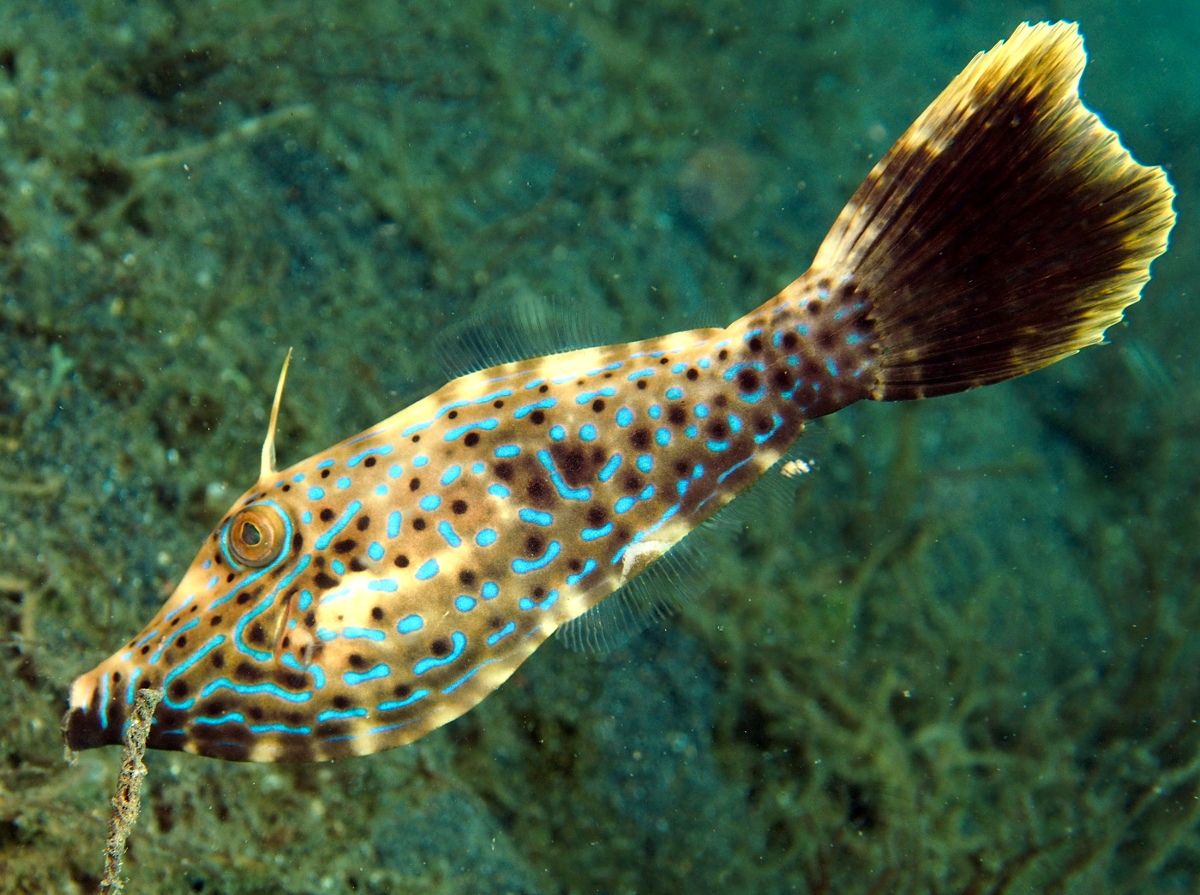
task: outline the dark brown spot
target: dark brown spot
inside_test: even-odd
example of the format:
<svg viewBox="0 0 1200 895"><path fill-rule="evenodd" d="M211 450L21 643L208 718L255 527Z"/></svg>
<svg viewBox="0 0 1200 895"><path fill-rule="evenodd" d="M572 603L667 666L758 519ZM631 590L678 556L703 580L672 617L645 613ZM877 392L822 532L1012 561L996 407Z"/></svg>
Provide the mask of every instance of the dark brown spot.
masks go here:
<svg viewBox="0 0 1200 895"><path fill-rule="evenodd" d="M467 587L471 587L475 585L477 578L476 573L470 570L465 569L459 572L460 583Z"/></svg>
<svg viewBox="0 0 1200 895"><path fill-rule="evenodd" d="M642 451L648 449L651 443L651 434L649 429L644 427L639 427L631 432L629 436L630 444L636 449Z"/></svg>
<svg viewBox="0 0 1200 895"><path fill-rule="evenodd" d="M267 638L266 631L262 624L255 622L249 629L245 638L250 642L256 644L261 644L265 643Z"/></svg>
<svg viewBox="0 0 1200 895"><path fill-rule="evenodd" d="M413 444L420 442L421 438L422 437L418 434L412 436L411 440Z"/></svg>
<svg viewBox="0 0 1200 895"><path fill-rule="evenodd" d="M418 518L413 521L413 529L417 531L421 531L425 530L426 526L426 521L422 518Z"/></svg>
<svg viewBox="0 0 1200 895"><path fill-rule="evenodd" d="M355 550L359 544L355 539L349 538L336 541L333 545L334 552L340 554L346 554Z"/></svg>
<svg viewBox="0 0 1200 895"><path fill-rule="evenodd" d="M285 635L281 641L281 647L284 649L288 649L291 645L291 639L290 635Z"/></svg>
<svg viewBox="0 0 1200 895"><path fill-rule="evenodd" d="M661 365L665 365L669 363L669 359L668 358L664 356L664 357L660 358L659 363Z"/></svg>
<svg viewBox="0 0 1200 895"><path fill-rule="evenodd" d="M474 432L468 432L464 438L464 445L467 447L473 447L478 444L480 437L478 433Z"/></svg>
<svg viewBox="0 0 1200 895"><path fill-rule="evenodd" d="M278 680L284 687L293 691L305 690L308 682L306 674L296 671L286 671L278 675Z"/></svg>
<svg viewBox="0 0 1200 895"><path fill-rule="evenodd" d="M547 477L539 475L532 478L527 485L526 492L532 505L536 507L546 507L554 502L550 483Z"/></svg>
<svg viewBox="0 0 1200 895"><path fill-rule="evenodd" d="M503 461L495 464L494 469L494 473L496 477L503 481L511 481L514 474L514 467L509 461Z"/></svg>
<svg viewBox="0 0 1200 895"><path fill-rule="evenodd" d="M402 569L408 567L410 563L409 558L405 555L401 554L394 559L393 564L397 567Z"/></svg>
<svg viewBox="0 0 1200 895"><path fill-rule="evenodd" d="M430 645L430 654L436 658L440 658L449 654L451 647L447 640L443 638L437 638Z"/></svg>
<svg viewBox="0 0 1200 895"><path fill-rule="evenodd" d="M462 515L467 511L468 505L466 501L461 499L458 499L452 502L451 507L452 512L457 515Z"/></svg>
<svg viewBox="0 0 1200 895"><path fill-rule="evenodd" d="M694 367L690 367L686 372L686 378L690 381L696 381L699 377L699 371Z"/></svg>
<svg viewBox="0 0 1200 895"><path fill-rule="evenodd" d="M291 544L293 552L297 552L302 549L304 542L304 538L302 534L297 531L293 536Z"/></svg>
<svg viewBox="0 0 1200 895"><path fill-rule="evenodd" d="M571 558L567 564L570 571L574 572L578 572L582 569L583 563L577 558Z"/></svg>
<svg viewBox="0 0 1200 895"><path fill-rule="evenodd" d="M502 400L496 400L493 404L493 408L499 409L503 408L505 402Z"/></svg>
<svg viewBox="0 0 1200 895"><path fill-rule="evenodd" d="M823 302L819 299L812 299L807 304L806 309L809 314L813 316L819 315L823 309Z"/></svg>
<svg viewBox="0 0 1200 895"><path fill-rule="evenodd" d="M536 600L541 600L545 595L545 588L542 586L537 586L531 591L531 596Z"/></svg>
<svg viewBox="0 0 1200 895"><path fill-rule="evenodd" d="M356 527L359 532L366 531L370 526L371 521L369 515L361 515L356 522Z"/></svg>
<svg viewBox="0 0 1200 895"><path fill-rule="evenodd" d="M415 491L419 489L421 484L419 477L415 477L410 480L409 486L411 491Z"/></svg>
<svg viewBox="0 0 1200 895"><path fill-rule="evenodd" d="M629 493L636 493L641 491L644 486L644 480L641 475L633 472L629 472L622 477L622 487Z"/></svg>
<svg viewBox="0 0 1200 895"><path fill-rule="evenodd" d="M459 414L457 410L451 410L447 415L448 418L452 420L457 418Z"/></svg>
<svg viewBox="0 0 1200 895"><path fill-rule="evenodd" d="M535 425L539 425L543 423L545 419L545 415L543 411L539 410L535 410L529 415L530 422Z"/></svg>
<svg viewBox="0 0 1200 895"><path fill-rule="evenodd" d="M246 683L257 683L262 681L265 676L263 670L258 666L249 662L243 661L238 663L234 671L234 676L238 681Z"/></svg>
<svg viewBox="0 0 1200 895"><path fill-rule="evenodd" d="M324 568L325 564L325 557L319 554L313 559L314 565L318 568Z"/></svg>
<svg viewBox="0 0 1200 895"><path fill-rule="evenodd" d="M831 330L822 330L817 335L816 340L817 344L824 352L829 353L837 343L839 337Z"/></svg>
<svg viewBox="0 0 1200 895"><path fill-rule="evenodd" d="M325 508L320 511L319 517L322 521L327 522L331 521L336 517L331 508Z"/></svg>
<svg viewBox="0 0 1200 895"><path fill-rule="evenodd" d="M728 404L728 398L723 394L719 394L714 397L713 402L714 406L718 408L725 408Z"/></svg>
<svg viewBox="0 0 1200 895"><path fill-rule="evenodd" d="M281 486L281 490L285 492L289 492L291 489L291 485L286 483Z"/></svg>
<svg viewBox="0 0 1200 895"><path fill-rule="evenodd" d="M608 517L608 513L606 508L598 504L594 504L588 508L586 517L590 528L599 528L604 524Z"/></svg>
<svg viewBox="0 0 1200 895"><path fill-rule="evenodd" d="M330 474L330 469L327 468L322 470L320 474L320 478L325 479L329 477L331 473Z"/></svg>
<svg viewBox="0 0 1200 895"><path fill-rule="evenodd" d="M392 690L392 694L399 699L403 699L409 696L412 692L411 686L406 684L397 684Z"/></svg>
<svg viewBox="0 0 1200 895"><path fill-rule="evenodd" d="M543 553L545 548L545 543L543 538L539 535L535 534L531 534L526 539L523 546L523 555L527 558L531 559L540 557Z"/></svg>
<svg viewBox="0 0 1200 895"><path fill-rule="evenodd" d="M347 661L351 668L358 670L366 668L368 664L368 660L360 654L352 653L347 657Z"/></svg>
<svg viewBox="0 0 1200 895"><path fill-rule="evenodd" d="M636 383L636 388L639 390L645 390L647 387L647 383L645 379L639 379Z"/></svg>
<svg viewBox="0 0 1200 895"><path fill-rule="evenodd" d="M377 461L375 457L371 456L366 458L363 465L368 468L372 468L376 465Z"/></svg>
<svg viewBox="0 0 1200 895"><path fill-rule="evenodd" d="M719 361L724 361L728 359L729 355L728 349L721 349L717 356Z"/></svg>
<svg viewBox="0 0 1200 895"><path fill-rule="evenodd" d="M549 385L543 384L538 388L538 392L544 394L549 390Z"/></svg>
<svg viewBox="0 0 1200 895"><path fill-rule="evenodd" d="M210 663L214 669L222 669L225 664L225 657L223 652L218 650L212 653L210 657Z"/></svg>
<svg viewBox="0 0 1200 895"><path fill-rule="evenodd" d="M264 716L264 712L261 707L254 705L247 708L247 713L253 721L261 721Z"/></svg>
<svg viewBox="0 0 1200 895"><path fill-rule="evenodd" d="M787 351L791 351L796 348L799 343L799 338L795 332L789 331L783 334L781 338L781 347Z"/></svg>
<svg viewBox="0 0 1200 895"><path fill-rule="evenodd" d="M759 415L755 417L754 425L755 431L759 434L767 433L772 427L772 420L768 417L764 415Z"/></svg>
<svg viewBox="0 0 1200 895"><path fill-rule="evenodd" d="M605 410L606 405L604 400L598 398L592 402L592 410L596 412L601 412Z"/></svg>
<svg viewBox="0 0 1200 895"><path fill-rule="evenodd" d="M186 647L188 641L186 635L181 635L175 639L175 646L180 649L182 649Z"/></svg>
<svg viewBox="0 0 1200 895"><path fill-rule="evenodd" d="M332 588L338 584L338 580L324 571L320 571L314 578L314 583L319 587L323 589Z"/></svg>
<svg viewBox="0 0 1200 895"><path fill-rule="evenodd" d="M226 577L226 583L231 583L235 579L236 575L232 572L229 572Z"/></svg>
<svg viewBox="0 0 1200 895"><path fill-rule="evenodd" d="M312 628L311 627L315 626L316 621L315 612L310 610L305 616L304 622L306 627Z"/></svg>
<svg viewBox="0 0 1200 895"><path fill-rule="evenodd" d="M687 413L682 405L672 405L668 410L667 418L670 423L677 426L683 425L687 419Z"/></svg>
<svg viewBox="0 0 1200 895"><path fill-rule="evenodd" d="M374 620L378 621L383 619L384 613L381 607L376 606L372 608L371 612L371 616Z"/></svg>
<svg viewBox="0 0 1200 895"><path fill-rule="evenodd" d="M758 372L751 368L743 368L737 374L735 378L739 389L744 393L752 393L758 390L760 386L760 378Z"/></svg>
<svg viewBox="0 0 1200 895"><path fill-rule="evenodd" d="M356 556L349 562L349 570L356 572L366 571L368 567L363 561L360 556Z"/></svg>
<svg viewBox="0 0 1200 895"><path fill-rule="evenodd" d="M186 698L190 691L187 683L183 680L177 679L169 686L168 691L171 698L176 701Z"/></svg>
<svg viewBox="0 0 1200 895"><path fill-rule="evenodd" d="M754 336L749 340L747 344L750 351L756 353L761 352L763 348L763 340L758 336Z"/></svg>
<svg viewBox="0 0 1200 895"><path fill-rule="evenodd" d="M720 441L726 439L730 432L727 422L723 420L714 420L707 426L707 432L711 438Z"/></svg>
<svg viewBox="0 0 1200 895"><path fill-rule="evenodd" d="M250 601L251 597L250 593L246 591L241 591L234 600L237 605L244 605Z"/></svg>
<svg viewBox="0 0 1200 895"><path fill-rule="evenodd" d="M350 708L353 704L351 699L344 695L336 695L331 701L333 705L336 709L343 710Z"/></svg>
<svg viewBox="0 0 1200 895"><path fill-rule="evenodd" d="M675 470L675 475L680 476L690 475L692 471L692 464L686 460L681 458L675 461L671 468Z"/></svg>

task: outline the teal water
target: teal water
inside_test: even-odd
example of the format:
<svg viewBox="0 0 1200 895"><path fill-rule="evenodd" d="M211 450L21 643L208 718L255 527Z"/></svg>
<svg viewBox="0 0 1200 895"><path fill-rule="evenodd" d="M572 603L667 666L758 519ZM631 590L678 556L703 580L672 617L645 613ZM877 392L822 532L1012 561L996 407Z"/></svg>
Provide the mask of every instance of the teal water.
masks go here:
<svg viewBox="0 0 1200 895"><path fill-rule="evenodd" d="M439 383L436 334L484 305L533 295L617 320L623 339L739 316L801 272L846 198L887 146L966 62L1029 17L1078 19L1091 57L1083 95L1142 162L1166 165L1179 194L1172 248L1111 343L1017 382L917 405L855 407L814 427L807 453L817 468L726 539L705 594L616 653L581 656L550 642L479 709L406 749L324 767L238 766L169 753L150 754L146 806L127 861L130 893L503 892L1193 892L1200 881L1198 513L1195 200L1200 184L1200 11L1190 2L1163 3L485 2L115 4L63 2L0 3L0 744L0 892L94 892L118 755L101 749L64 764L57 726L69 682L142 626L225 506L254 476L274 378L287 347L297 348L278 440L281 461L297 460L376 421Z"/></svg>

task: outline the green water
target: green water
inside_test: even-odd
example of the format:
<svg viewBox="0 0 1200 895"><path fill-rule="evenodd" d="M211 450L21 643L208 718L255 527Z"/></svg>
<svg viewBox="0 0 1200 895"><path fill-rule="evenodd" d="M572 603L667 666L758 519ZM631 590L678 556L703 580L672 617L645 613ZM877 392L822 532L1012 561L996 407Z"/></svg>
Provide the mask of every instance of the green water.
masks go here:
<svg viewBox="0 0 1200 895"><path fill-rule="evenodd" d="M928 3L636 2L20 2L0 0L0 884L0 894L94 892L119 756L110 748L64 763L58 725L69 683L142 627L226 505L254 479L275 374L289 345L296 350L278 441L281 462L295 461L378 420L440 382L435 335L487 303L538 295L617 320L622 339L738 317L801 272L846 198L882 152L962 65L1028 18L1078 19L1091 56L1082 93L1142 162L1165 165L1179 193L1172 248L1108 345L1013 383L919 405L854 407L815 426L807 454L817 466L771 505L769 522L729 531L705 594L616 653L581 656L550 642L475 711L406 749L328 766L237 766L171 753L150 754L146 804L126 865L130 893L153 893L1190 892L1200 888L1200 574L1195 199L1200 186L1200 7L1191 2Z"/></svg>

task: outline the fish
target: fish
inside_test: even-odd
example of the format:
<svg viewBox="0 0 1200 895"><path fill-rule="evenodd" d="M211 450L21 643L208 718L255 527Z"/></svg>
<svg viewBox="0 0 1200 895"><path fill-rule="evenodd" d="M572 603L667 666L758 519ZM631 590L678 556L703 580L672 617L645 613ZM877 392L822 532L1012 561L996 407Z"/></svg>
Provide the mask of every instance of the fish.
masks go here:
<svg viewBox="0 0 1200 895"><path fill-rule="evenodd" d="M784 459L808 422L861 401L903 401L951 394L1033 372L1098 342L1141 294L1174 226L1173 190L1162 168L1140 165L1078 95L1086 55L1077 25L1023 23L1007 40L976 56L879 160L836 219L809 269L771 299L729 325L503 363L461 376L373 427L282 471L275 470L274 433L285 375L278 382L258 479L218 522L167 601L144 629L71 686L62 732L71 751L120 743L139 690L162 691L147 746L230 760L264 762L324 761L374 753L412 742L468 711L496 689L557 629L585 635L601 609L778 463L797 473Z"/></svg>

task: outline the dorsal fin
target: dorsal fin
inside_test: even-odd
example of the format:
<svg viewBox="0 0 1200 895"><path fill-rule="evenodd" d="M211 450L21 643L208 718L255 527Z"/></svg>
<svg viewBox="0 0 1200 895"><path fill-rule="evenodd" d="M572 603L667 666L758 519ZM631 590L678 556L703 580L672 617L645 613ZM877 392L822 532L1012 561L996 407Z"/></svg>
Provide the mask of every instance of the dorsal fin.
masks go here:
<svg viewBox="0 0 1200 895"><path fill-rule="evenodd" d="M263 445L261 456L260 479L265 479L275 474L275 436L278 417L284 387L293 349L290 347L283 363L275 392L266 436Z"/></svg>

